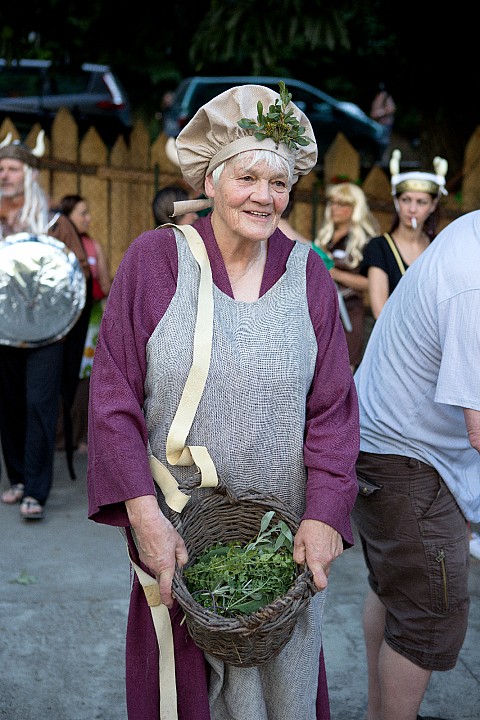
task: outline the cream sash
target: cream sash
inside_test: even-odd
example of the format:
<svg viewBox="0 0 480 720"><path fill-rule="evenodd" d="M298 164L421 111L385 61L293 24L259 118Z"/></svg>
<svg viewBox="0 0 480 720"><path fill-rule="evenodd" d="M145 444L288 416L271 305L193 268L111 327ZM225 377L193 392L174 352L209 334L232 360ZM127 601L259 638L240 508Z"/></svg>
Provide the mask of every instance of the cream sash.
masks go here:
<svg viewBox="0 0 480 720"><path fill-rule="evenodd" d="M185 442L203 392L209 369L213 334L213 285L210 264L204 243L198 232L191 225L177 226L173 224L168 224L161 227L174 227L181 231L186 238L192 253L200 268L200 277L197 314L194 338L193 361L179 404L167 437L166 448L167 462L171 465L189 466L195 463L201 474L200 487L214 487L219 483L215 467L206 447L202 446L186 446ZM165 465L152 455L149 459L153 478L160 488L169 507L177 512L181 512L190 498L178 489L178 483Z"/></svg>
<svg viewBox="0 0 480 720"><path fill-rule="evenodd" d="M215 487L218 483L216 469L206 447L185 445L186 440L205 386L210 363L213 331L213 286L210 263L202 238L191 225L180 226L167 224L160 227L173 227L181 231L187 240L190 249L200 268L200 279L192 365L180 401L167 437L166 448L167 462L172 465L189 466L195 464L201 475L200 487ZM151 613L159 648L160 720L178 720L173 639L170 617L167 608L160 601L160 594L157 580L145 572L129 558L143 588ZM190 498L179 490L177 481L165 465L152 455L148 458L153 478L161 490L169 507L177 512L181 512Z"/></svg>

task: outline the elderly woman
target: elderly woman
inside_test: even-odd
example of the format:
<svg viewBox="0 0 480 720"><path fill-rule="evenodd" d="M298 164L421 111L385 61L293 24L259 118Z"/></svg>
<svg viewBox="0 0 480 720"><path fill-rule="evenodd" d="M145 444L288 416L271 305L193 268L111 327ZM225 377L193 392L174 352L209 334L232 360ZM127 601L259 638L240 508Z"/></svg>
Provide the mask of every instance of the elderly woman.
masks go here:
<svg viewBox="0 0 480 720"><path fill-rule="evenodd" d="M335 286L321 258L305 244L291 241L277 227L294 182L315 167L317 152L310 124L281 83L280 96L264 86L242 86L226 91L203 106L176 139L182 173L195 191L208 197L175 207L177 215L210 203L212 212L196 221L193 246L180 229L168 226L141 234L130 246L116 274L103 320L92 377L89 429L89 517L95 521L125 528L131 561L139 571L133 581L127 635L127 704L129 720L177 717L190 720L314 720L330 718L320 635L330 565L353 541L349 515L358 492L354 466L359 449L358 408ZM250 489L275 496L296 511L300 524L294 540L294 560L308 564L318 591L298 619L292 637L276 657L257 667L239 668L202 653L188 634L181 609L171 594L175 566L187 563L185 543L168 518L168 508L183 500L175 485L195 473L202 485L211 485L212 469L233 494ZM187 447L170 436L192 365L196 361L195 326L203 279L210 267L213 284L211 351L208 370L186 433ZM142 586L146 579L160 597L174 656L175 690L160 681L156 630ZM160 636L160 674L168 661ZM205 449L209 461L196 452ZM162 489L156 490L152 472ZM200 329L207 323L201 314Z"/></svg>

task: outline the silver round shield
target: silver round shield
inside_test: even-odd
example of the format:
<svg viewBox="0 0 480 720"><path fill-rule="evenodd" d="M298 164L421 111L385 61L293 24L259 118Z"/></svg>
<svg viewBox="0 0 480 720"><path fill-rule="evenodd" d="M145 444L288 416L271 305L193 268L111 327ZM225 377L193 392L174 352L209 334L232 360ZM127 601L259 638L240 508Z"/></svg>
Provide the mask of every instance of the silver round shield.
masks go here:
<svg viewBox="0 0 480 720"><path fill-rule="evenodd" d="M62 242L51 236L24 232L8 236L0 243L0 344L21 347L35 347L49 344L64 337L78 320L86 300L86 280L76 255Z"/></svg>

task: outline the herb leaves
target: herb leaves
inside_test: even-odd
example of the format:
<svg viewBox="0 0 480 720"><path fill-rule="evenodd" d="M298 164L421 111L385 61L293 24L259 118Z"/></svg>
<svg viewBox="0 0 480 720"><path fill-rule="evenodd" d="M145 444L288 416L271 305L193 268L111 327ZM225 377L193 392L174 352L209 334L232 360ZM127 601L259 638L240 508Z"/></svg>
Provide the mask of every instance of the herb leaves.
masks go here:
<svg viewBox="0 0 480 720"><path fill-rule="evenodd" d="M199 556L193 564L184 570L184 577L192 597L205 608L225 617L234 617L239 614L250 614L285 594L292 586L295 580L295 563L293 559L293 539L292 534L286 523L280 520L271 529L269 526L275 513L271 511L263 515L258 535L245 545L234 543L226 545L217 544Z"/></svg>
<svg viewBox="0 0 480 720"><path fill-rule="evenodd" d="M281 141L291 150L296 150L298 146L305 146L313 141L305 135L305 127L301 126L292 109L286 110L293 96L288 91L284 82L280 80L279 84L280 92L280 103L278 97L274 104L270 105L268 112L264 114L263 104L259 100L257 104L257 121L243 117L238 123L241 128L249 130L255 130L254 137L260 141L270 137L274 142L277 148Z"/></svg>

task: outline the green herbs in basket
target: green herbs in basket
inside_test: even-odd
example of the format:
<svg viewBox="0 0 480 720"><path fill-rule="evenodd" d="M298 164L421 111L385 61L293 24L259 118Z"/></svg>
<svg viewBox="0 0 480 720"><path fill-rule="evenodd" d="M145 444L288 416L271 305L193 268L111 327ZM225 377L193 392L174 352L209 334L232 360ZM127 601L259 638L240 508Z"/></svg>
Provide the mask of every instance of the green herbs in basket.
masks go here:
<svg viewBox="0 0 480 720"><path fill-rule="evenodd" d="M194 563L184 571L184 578L191 596L202 606L224 617L233 617L239 614L250 614L285 594L294 585L296 564L293 559L293 539L292 534L286 523L280 520L274 527L268 529L275 512L271 510L262 517L259 534L247 544L231 543L225 545L217 544L199 556Z"/></svg>

